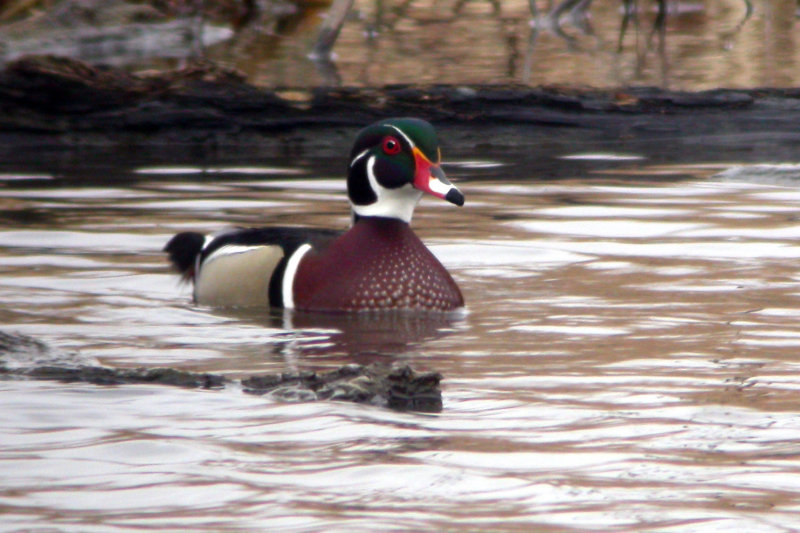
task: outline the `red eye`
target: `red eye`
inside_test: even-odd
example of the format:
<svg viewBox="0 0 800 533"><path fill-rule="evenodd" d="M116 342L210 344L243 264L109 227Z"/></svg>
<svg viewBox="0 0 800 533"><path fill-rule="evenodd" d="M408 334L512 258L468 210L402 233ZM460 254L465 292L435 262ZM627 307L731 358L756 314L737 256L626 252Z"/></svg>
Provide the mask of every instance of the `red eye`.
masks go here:
<svg viewBox="0 0 800 533"><path fill-rule="evenodd" d="M399 153L402 149L400 143L397 138L390 136L386 136L383 140L382 144L383 150L387 155L395 155Z"/></svg>

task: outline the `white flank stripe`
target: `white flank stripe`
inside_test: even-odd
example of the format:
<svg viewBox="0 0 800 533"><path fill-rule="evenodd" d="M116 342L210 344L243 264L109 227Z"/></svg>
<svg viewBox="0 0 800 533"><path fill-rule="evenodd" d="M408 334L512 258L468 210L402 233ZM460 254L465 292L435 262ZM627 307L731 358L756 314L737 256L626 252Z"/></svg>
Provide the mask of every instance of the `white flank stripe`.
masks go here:
<svg viewBox="0 0 800 533"><path fill-rule="evenodd" d="M198 254L195 261L195 276L199 275L201 269L203 265L208 265L216 259L223 256L232 255L240 253L244 253L262 247L262 245L249 246L245 245L226 245L211 253L210 255L201 261L202 253ZM215 236L211 235L207 235L204 243L201 252L214 240Z"/></svg>
<svg viewBox="0 0 800 533"><path fill-rule="evenodd" d="M206 260L206 262L212 261L214 259L221 256L231 255L248 252L262 247L265 245L225 245L210 254L210 255Z"/></svg>
<svg viewBox="0 0 800 533"><path fill-rule="evenodd" d="M205 235L204 240L204 242L202 246L201 251L204 251L207 247L216 237L216 235L211 234L213 235Z"/></svg>
<svg viewBox="0 0 800 533"><path fill-rule="evenodd" d="M214 239L214 235L204 235L204 242L201 248L201 251L197 255L195 259L194 270L194 276L195 278L199 275L201 267L201 261L202 253L207 247Z"/></svg>
<svg viewBox="0 0 800 533"><path fill-rule="evenodd" d="M284 308L290 309L294 308L293 291L293 284L297 271L300 262L303 257L313 246L307 243L300 246L291 256L288 260L284 273L282 283L282 296Z"/></svg>

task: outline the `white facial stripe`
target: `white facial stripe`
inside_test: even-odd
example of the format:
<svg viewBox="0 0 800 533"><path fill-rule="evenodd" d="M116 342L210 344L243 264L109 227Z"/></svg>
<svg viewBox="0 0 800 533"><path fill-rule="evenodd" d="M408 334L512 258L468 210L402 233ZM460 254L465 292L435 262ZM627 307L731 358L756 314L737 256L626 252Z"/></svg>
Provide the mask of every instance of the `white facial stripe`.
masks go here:
<svg viewBox="0 0 800 533"><path fill-rule="evenodd" d="M368 154L369 151L370 150L366 149L360 153L351 161L350 166L351 167L359 160Z"/></svg>
<svg viewBox="0 0 800 533"><path fill-rule="evenodd" d="M395 130L405 139L412 149L416 146L415 145L411 139L401 130L395 126L390 124L384 124L384 126L389 127Z"/></svg>
<svg viewBox="0 0 800 533"><path fill-rule="evenodd" d="M291 256L288 260L284 272L282 283L282 296L284 308L290 309L294 308L293 291L293 283L302 257L313 247L307 243L300 246Z"/></svg>
<svg viewBox="0 0 800 533"><path fill-rule="evenodd" d="M381 198L381 193L383 188L378 182L376 177L374 173L374 167L376 160L376 156L373 155L368 159L366 167L367 171L367 175L370 186L378 198L379 203Z"/></svg>

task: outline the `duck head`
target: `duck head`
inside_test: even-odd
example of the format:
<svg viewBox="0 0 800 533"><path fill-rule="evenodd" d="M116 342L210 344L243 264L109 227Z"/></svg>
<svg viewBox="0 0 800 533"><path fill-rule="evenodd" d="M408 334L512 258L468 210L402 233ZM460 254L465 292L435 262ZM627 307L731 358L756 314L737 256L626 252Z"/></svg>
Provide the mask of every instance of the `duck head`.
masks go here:
<svg viewBox="0 0 800 533"><path fill-rule="evenodd" d="M423 120L412 118L394 118L377 122L359 132L350 155L347 185L348 193L355 219L362 217L379 217L394 218L410 222L413 212L423 193L427 193L460 206L464 204L464 196L446 177L440 166L441 156L437 135L432 125Z"/></svg>

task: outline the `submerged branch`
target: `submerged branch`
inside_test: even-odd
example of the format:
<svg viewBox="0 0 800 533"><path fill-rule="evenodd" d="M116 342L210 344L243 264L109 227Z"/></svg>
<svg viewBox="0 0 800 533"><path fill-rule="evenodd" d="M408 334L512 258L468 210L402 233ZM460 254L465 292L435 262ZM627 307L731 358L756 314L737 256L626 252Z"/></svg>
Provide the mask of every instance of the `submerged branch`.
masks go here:
<svg viewBox="0 0 800 533"><path fill-rule="evenodd" d="M301 401L334 400L374 405L402 411L437 412L442 411L441 375L435 372L416 372L407 365L361 365L351 364L326 372L305 371L251 376L240 381L247 393ZM32 379L88 383L101 385L148 384L206 389L219 389L238 382L217 374L191 372L169 368L146 368L122 369L75 361L74 354L63 354L28 336L0 332L0 374Z"/></svg>

